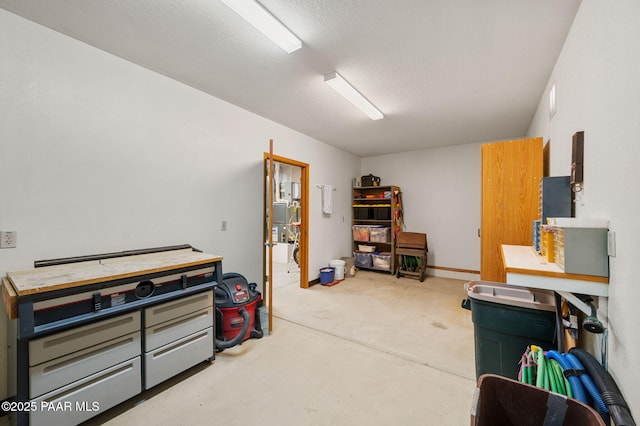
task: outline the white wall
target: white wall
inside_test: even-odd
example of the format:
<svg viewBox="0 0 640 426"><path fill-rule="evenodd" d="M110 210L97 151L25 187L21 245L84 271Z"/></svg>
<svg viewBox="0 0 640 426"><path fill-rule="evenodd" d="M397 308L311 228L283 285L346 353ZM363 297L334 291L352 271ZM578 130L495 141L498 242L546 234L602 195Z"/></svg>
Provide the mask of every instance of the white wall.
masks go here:
<svg viewBox="0 0 640 426"><path fill-rule="evenodd" d="M11 270L31 268L35 260L189 243L203 251L224 256L223 270L241 272L251 281L262 282L262 195L263 152L268 151L268 139L274 139L276 154L310 164L310 256L308 281L319 277L318 269L332 259L347 255L350 250L350 180L359 173L359 158L248 112L185 85L111 55L0 9L0 115L2 122L0 126L0 231L18 231L18 248L0 250L0 276ZM322 216L318 184L331 184L337 187L333 216ZM0 351L0 399L6 397L5 350ZM0 328L0 346L6 345L4 320ZM220 232L222 220L228 221L228 231Z"/></svg>
<svg viewBox="0 0 640 426"><path fill-rule="evenodd" d="M529 131L530 136L542 136L551 142L551 175L568 175L570 171L572 135L577 131L584 131L584 193L576 208L578 217L590 217L610 219L610 227L616 234L616 257L610 259L610 277L608 306L609 334L609 368L637 420L640 416L640 382L633 370L640 362L640 311L638 307L640 292L637 264L640 257L640 222L638 218L640 200L634 188L640 180L640 71L640 28L637 23L640 16L640 3L636 0L621 0L614 2L583 0L561 54L556 64ZM549 120L548 93L554 81L557 86L557 114Z"/></svg>
<svg viewBox="0 0 640 426"><path fill-rule="evenodd" d="M361 165L361 174L366 175L370 173L381 177L381 185L397 185L401 187L403 199L406 230L413 232L423 232L427 234L429 247L428 264L434 266L479 271L480 267L480 240L476 232L480 226L480 144L469 144L456 146L429 149L404 153L363 158ZM439 274L437 270L429 272Z"/></svg>

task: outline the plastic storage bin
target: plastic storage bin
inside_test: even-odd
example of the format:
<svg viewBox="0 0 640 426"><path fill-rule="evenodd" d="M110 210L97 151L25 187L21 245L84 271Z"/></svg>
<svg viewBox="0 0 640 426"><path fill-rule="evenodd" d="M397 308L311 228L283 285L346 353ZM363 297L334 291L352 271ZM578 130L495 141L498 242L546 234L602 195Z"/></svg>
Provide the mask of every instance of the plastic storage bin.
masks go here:
<svg viewBox="0 0 640 426"><path fill-rule="evenodd" d="M371 253L359 252L354 252L355 262L355 267L371 268L372 266L372 258Z"/></svg>
<svg viewBox="0 0 640 426"><path fill-rule="evenodd" d="M378 220L390 220L391 218L391 208L390 206L386 206L382 207L380 206L376 206L372 208L373 218L373 219Z"/></svg>
<svg viewBox="0 0 640 426"><path fill-rule="evenodd" d="M373 209L372 207L368 206L354 206L354 219L357 220L366 220L373 219L374 214Z"/></svg>
<svg viewBox="0 0 640 426"><path fill-rule="evenodd" d="M369 231L370 231L370 241L375 242L388 242L391 240L389 239L390 233L390 228L386 227L382 227L378 228L371 227Z"/></svg>
<svg viewBox="0 0 640 426"><path fill-rule="evenodd" d="M369 226L363 225L355 225L352 227L353 231L353 239L357 241L369 241L370 239L370 230Z"/></svg>
<svg viewBox="0 0 640 426"><path fill-rule="evenodd" d="M390 262L391 258L390 253L372 253L372 263L374 268L384 270L390 270L391 266Z"/></svg>
<svg viewBox="0 0 640 426"><path fill-rule="evenodd" d="M480 377L476 390L476 396L472 405L470 424L476 426L536 426L550 424L568 426L606 426L599 414L590 407L573 398L569 398L526 384L507 378L489 374Z"/></svg>
<svg viewBox="0 0 640 426"><path fill-rule="evenodd" d="M520 359L527 346L534 344L546 349L556 349L555 336L555 298L552 291L538 290L485 281L473 281L465 284L468 295L474 328L476 377L486 373L497 374L517 380Z"/></svg>

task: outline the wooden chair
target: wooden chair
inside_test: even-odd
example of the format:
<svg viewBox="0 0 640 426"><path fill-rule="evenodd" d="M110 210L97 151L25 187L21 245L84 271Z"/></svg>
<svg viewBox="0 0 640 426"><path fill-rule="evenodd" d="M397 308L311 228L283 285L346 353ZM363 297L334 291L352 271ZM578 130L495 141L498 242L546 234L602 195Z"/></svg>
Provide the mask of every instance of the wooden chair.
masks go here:
<svg viewBox="0 0 640 426"><path fill-rule="evenodd" d="M399 261L395 272L397 279L404 275L418 277L422 283L426 276L427 256L428 250L427 241L427 237L425 233L406 232L398 232L396 239L395 255L399 255ZM417 267L412 271L402 267L409 263L408 257L417 258Z"/></svg>

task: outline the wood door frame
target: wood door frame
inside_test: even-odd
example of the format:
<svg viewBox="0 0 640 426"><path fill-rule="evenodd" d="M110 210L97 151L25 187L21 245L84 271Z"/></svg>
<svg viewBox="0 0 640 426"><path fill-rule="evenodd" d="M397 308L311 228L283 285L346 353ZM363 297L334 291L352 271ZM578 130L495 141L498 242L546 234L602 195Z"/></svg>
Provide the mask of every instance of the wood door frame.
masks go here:
<svg viewBox="0 0 640 426"><path fill-rule="evenodd" d="M309 164L265 152L264 157L265 167L270 160L284 164L301 168L301 198L300 233L299 246L300 288L309 288L308 273L308 245L309 235L308 236L309 222ZM266 263L267 245L263 246L263 280L267 281L267 267ZM269 281L267 300L271 300L272 294L272 277L269 275ZM270 236L271 230L264 226L264 241L270 241ZM263 178L264 193L263 203L266 207L267 197L267 185ZM263 209L263 225L266 221L266 209ZM272 313L272 307L269 305L269 312Z"/></svg>

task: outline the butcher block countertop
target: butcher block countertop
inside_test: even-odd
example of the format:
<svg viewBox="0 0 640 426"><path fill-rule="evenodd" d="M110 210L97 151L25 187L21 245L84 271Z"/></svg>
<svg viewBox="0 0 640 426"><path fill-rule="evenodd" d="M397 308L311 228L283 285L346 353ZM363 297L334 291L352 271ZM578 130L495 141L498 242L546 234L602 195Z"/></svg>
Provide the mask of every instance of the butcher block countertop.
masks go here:
<svg viewBox="0 0 640 426"><path fill-rule="evenodd" d="M17 298L29 295L63 289L71 288L135 276L172 270L180 268L208 264L223 259L219 256L198 252L191 249L183 249L161 252L111 258L37 268L12 272L8 272L6 278L3 278L2 293L3 302L10 318L15 318L17 313Z"/></svg>

